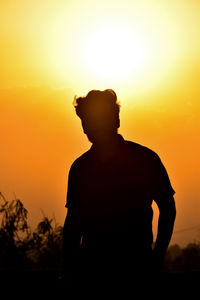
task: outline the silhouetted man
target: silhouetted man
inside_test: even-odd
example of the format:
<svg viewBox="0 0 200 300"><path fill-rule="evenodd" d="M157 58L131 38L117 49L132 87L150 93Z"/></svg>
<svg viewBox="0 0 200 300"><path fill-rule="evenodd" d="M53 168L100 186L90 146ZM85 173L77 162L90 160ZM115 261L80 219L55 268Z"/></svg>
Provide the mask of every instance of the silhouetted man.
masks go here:
<svg viewBox="0 0 200 300"><path fill-rule="evenodd" d="M171 185L166 171L158 155L150 149L133 142L124 140L122 136L117 133L120 125L119 114L120 109L115 92L111 90L100 91L94 90L88 93L86 97L81 97L75 100L76 113L81 119L83 130L92 144L92 147L72 164L69 174L67 200L68 211L64 227L63 252L63 261L65 269L70 272L75 284L93 285L98 283L102 286L111 284L133 284L133 277L146 278L152 276L153 272L161 266L166 251L171 238L176 213L173 195L175 193ZM152 221L153 213L151 205L153 200L157 203L160 212L158 226L158 233L154 249L152 250L153 237L152 232Z"/></svg>

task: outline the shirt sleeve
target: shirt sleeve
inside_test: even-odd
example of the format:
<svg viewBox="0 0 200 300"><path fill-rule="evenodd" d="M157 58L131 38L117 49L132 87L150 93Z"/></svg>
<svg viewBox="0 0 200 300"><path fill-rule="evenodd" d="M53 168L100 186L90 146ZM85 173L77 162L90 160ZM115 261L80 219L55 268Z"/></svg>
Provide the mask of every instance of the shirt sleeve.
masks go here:
<svg viewBox="0 0 200 300"><path fill-rule="evenodd" d="M75 174L73 165L72 165L69 172L68 177L68 181L67 194L65 207L68 208L68 209L72 207L74 203L75 193L75 185L76 181L75 178Z"/></svg>
<svg viewBox="0 0 200 300"><path fill-rule="evenodd" d="M158 155L156 154L154 158L153 169L152 171L153 175L153 180L152 184L153 190L152 189L153 195L153 199L157 202L164 198L168 198L172 197L175 193L175 192L172 186L167 172L165 168Z"/></svg>

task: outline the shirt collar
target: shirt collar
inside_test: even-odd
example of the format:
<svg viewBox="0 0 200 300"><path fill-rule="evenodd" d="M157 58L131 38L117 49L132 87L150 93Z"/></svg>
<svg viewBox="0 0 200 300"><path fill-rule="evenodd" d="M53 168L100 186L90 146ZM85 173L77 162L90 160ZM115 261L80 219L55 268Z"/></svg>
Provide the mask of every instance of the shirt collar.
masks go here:
<svg viewBox="0 0 200 300"><path fill-rule="evenodd" d="M116 147L117 147L123 143L125 141L122 135L121 134L117 134L114 140L110 141L112 142L112 145L116 145ZM97 148L98 147L94 144L93 144L90 149L92 152L96 150Z"/></svg>

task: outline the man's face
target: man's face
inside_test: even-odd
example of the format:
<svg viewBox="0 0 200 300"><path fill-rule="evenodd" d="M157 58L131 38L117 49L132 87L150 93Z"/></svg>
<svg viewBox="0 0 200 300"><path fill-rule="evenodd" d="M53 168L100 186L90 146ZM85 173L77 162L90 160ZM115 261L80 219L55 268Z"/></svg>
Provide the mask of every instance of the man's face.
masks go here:
<svg viewBox="0 0 200 300"><path fill-rule="evenodd" d="M98 142L103 142L107 136L108 137L114 130L117 130L115 128L110 121L106 118L102 116L91 116L83 120L82 121L82 125L84 133L88 136L89 141L93 143Z"/></svg>

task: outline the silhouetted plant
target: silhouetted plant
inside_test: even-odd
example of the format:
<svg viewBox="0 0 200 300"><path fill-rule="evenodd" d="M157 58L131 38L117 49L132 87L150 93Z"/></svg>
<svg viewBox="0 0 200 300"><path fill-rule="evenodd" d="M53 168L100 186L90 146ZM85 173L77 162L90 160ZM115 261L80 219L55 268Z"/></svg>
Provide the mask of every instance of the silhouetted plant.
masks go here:
<svg viewBox="0 0 200 300"><path fill-rule="evenodd" d="M34 257L34 261L41 265L41 266L49 268L55 267L59 267L61 260L62 237L62 232L63 228L57 224L55 220L54 219L50 219L50 221L45 215L43 219L40 223L39 223L36 230L33 234L32 239L33 245L36 247L32 247L32 251L35 250L32 254L36 255Z"/></svg>
<svg viewBox="0 0 200 300"><path fill-rule="evenodd" d="M189 243L183 250L183 257L184 261L185 271L199 271L200 269L200 243Z"/></svg>
<svg viewBox="0 0 200 300"><path fill-rule="evenodd" d="M176 244L169 246L167 253L166 254L166 255L164 263L164 270L168 272L181 271L183 271L183 264L184 266L183 259L183 254L182 250L180 246Z"/></svg>
<svg viewBox="0 0 200 300"><path fill-rule="evenodd" d="M27 217L28 212L21 201L15 197L15 199L10 202L6 200L2 193L0 193L0 214L1 218L0 237L0 266L7 267L17 265L36 265L51 268L59 267L61 257L62 237L62 227L58 225L54 219L48 219L45 215L42 221L38 225L36 230L32 232L28 224Z"/></svg>
<svg viewBox="0 0 200 300"><path fill-rule="evenodd" d="M2 193L0 193L0 209L1 217L0 240L0 253L2 258L4 258L4 263L7 265L11 264L15 264L18 260L22 261L23 253L21 253L21 247L23 242L22 235L29 236L29 227L27 221L27 211L24 207L22 202L16 198L10 202L6 201L6 200ZM22 254L22 258L21 255L19 255Z"/></svg>

